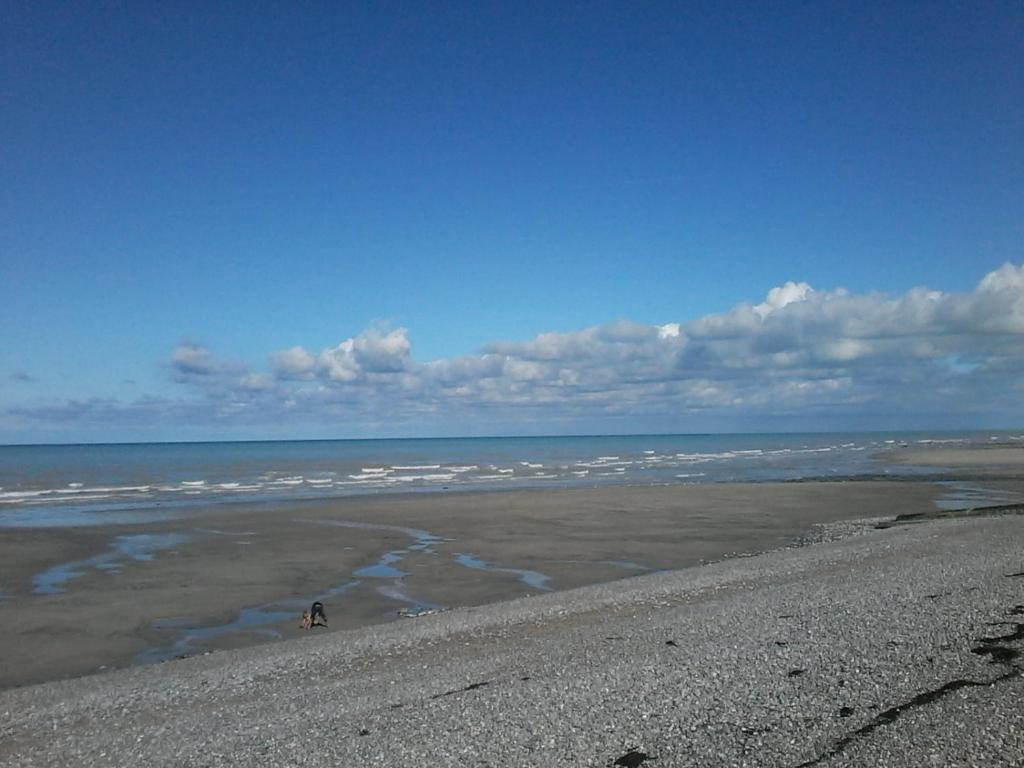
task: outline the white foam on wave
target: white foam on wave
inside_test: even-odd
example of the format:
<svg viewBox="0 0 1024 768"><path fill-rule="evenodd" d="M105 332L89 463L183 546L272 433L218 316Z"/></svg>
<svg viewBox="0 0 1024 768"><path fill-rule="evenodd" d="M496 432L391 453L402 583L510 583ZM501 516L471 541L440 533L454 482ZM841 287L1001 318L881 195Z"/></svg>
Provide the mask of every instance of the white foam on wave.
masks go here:
<svg viewBox="0 0 1024 768"><path fill-rule="evenodd" d="M365 475L376 475L387 474L393 472L394 470L389 468L379 467L363 467L360 472Z"/></svg>
<svg viewBox="0 0 1024 768"><path fill-rule="evenodd" d="M698 473L684 473L676 474L675 477L683 479L688 478L697 477L701 477L705 476L705 473L702 472Z"/></svg>
<svg viewBox="0 0 1024 768"><path fill-rule="evenodd" d="M468 465L466 466L455 466L447 468L452 472L459 473L464 473L472 471L478 469L478 465Z"/></svg>
<svg viewBox="0 0 1024 768"><path fill-rule="evenodd" d="M34 490L32 491L9 491L0 493L0 502L14 503L24 499L32 498L51 493L51 490Z"/></svg>
<svg viewBox="0 0 1024 768"><path fill-rule="evenodd" d="M597 456L597 460L602 462L615 461L619 460L620 456Z"/></svg>
<svg viewBox="0 0 1024 768"><path fill-rule="evenodd" d="M442 468L440 464L430 464L426 465L393 465L393 469L397 471L412 471L435 470Z"/></svg>
<svg viewBox="0 0 1024 768"><path fill-rule="evenodd" d="M238 492L259 491L266 487L262 484L223 483L213 488L217 492Z"/></svg>
<svg viewBox="0 0 1024 768"><path fill-rule="evenodd" d="M518 463L522 466L533 469L538 469L543 468L544 465L541 463L533 463L525 461L521 461Z"/></svg>
<svg viewBox="0 0 1024 768"><path fill-rule="evenodd" d="M421 481L428 482L435 482L451 480L455 478L455 473L431 473L433 474L411 475L397 475L388 477L387 480L392 483Z"/></svg>
<svg viewBox="0 0 1024 768"><path fill-rule="evenodd" d="M181 484L182 486L191 487L199 487L207 485L205 480L198 480L196 481L182 481Z"/></svg>
<svg viewBox="0 0 1024 768"><path fill-rule="evenodd" d="M682 453L676 454L676 458L691 463L698 463L723 459L728 459L737 458L737 453L730 451L713 453Z"/></svg>
<svg viewBox="0 0 1024 768"><path fill-rule="evenodd" d="M473 478L475 480L507 480L512 479L512 476L507 474L488 474L484 475L479 475Z"/></svg>

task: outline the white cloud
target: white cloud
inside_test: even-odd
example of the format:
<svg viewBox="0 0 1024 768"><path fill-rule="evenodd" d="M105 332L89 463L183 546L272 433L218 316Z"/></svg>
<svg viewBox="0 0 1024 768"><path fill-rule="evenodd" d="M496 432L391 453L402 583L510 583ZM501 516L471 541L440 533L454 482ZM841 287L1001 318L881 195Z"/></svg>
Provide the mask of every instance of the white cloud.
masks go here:
<svg viewBox="0 0 1024 768"><path fill-rule="evenodd" d="M919 287L899 296L815 290L805 282L787 282L768 291L764 300L691 321L644 325L624 320L571 332L547 332L528 340L493 342L478 354L421 363L414 361L407 329L367 330L315 355L298 346L272 356L278 379L317 379L323 388L304 401L313 408L344 401L351 412L387 406L396 415L451 409L480 418L496 408L531 416L565 417L663 413L674 417L699 412L752 414L807 409L847 410L935 405L943 391L953 407L971 391L999 391L999 381L1024 367L1024 267L1006 265L986 276L967 294L945 294ZM293 400L302 390L289 389L283 396Z"/></svg>
<svg viewBox="0 0 1024 768"><path fill-rule="evenodd" d="M386 334L376 330L369 330L358 336L344 340L336 347L324 350L318 358L319 369L332 381L345 382L353 382L364 378L371 374L395 374L404 371L409 362L411 348L406 329L400 328Z"/></svg>
<svg viewBox="0 0 1024 768"><path fill-rule="evenodd" d="M812 290L810 285L803 282L797 283L790 281L781 286L772 288L769 292L764 302L754 307L753 311L763 319L772 312L795 302L805 301Z"/></svg>
<svg viewBox="0 0 1024 768"><path fill-rule="evenodd" d="M171 362L174 367L180 374L204 376L214 374L218 369L218 365L211 355L208 349L198 344L185 342L179 345L172 353Z"/></svg>
<svg viewBox="0 0 1024 768"><path fill-rule="evenodd" d="M313 379L317 358L300 346L296 346L289 349L274 353L271 358L272 367L279 378L288 379Z"/></svg>
<svg viewBox="0 0 1024 768"><path fill-rule="evenodd" d="M414 360L408 330L372 328L315 354L298 345L271 355L271 375L220 361L200 344L181 344L170 359L179 381L198 388L193 411L214 422L283 419L349 427L354 424L412 432L428 417L450 432L470 432L492 421L558 432L560 424L587 424L598 430L607 418L625 426L637 420L666 429L686 429L691 419L728 419L733 428L759 418L810 419L845 414L855 421L858 415L903 413L954 414L988 413L1011 424L1024 418L1019 389L1024 369L1024 267L1007 264L987 275L968 293L943 293L920 287L899 295L812 289L807 283L789 282L768 291L764 300L686 322L672 321L654 325L620 321L570 332L544 333L527 340L494 342L476 354L423 362ZM91 404L89 414L112 414L116 406ZM159 413L157 405L148 403L132 412ZM173 413L187 412L187 404L174 400Z"/></svg>
<svg viewBox="0 0 1024 768"><path fill-rule="evenodd" d="M264 392L274 389L274 381L271 376L264 374L246 374L239 379L239 387L243 390L251 392Z"/></svg>

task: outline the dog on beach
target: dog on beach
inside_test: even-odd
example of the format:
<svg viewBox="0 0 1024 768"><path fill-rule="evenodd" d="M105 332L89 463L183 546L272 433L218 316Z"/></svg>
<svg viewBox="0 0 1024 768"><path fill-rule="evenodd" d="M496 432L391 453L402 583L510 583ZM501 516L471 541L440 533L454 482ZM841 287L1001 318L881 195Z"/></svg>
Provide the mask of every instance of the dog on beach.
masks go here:
<svg viewBox="0 0 1024 768"><path fill-rule="evenodd" d="M328 626L323 604L317 601L312 604L310 611L303 611L300 628L305 629L310 629L314 626Z"/></svg>

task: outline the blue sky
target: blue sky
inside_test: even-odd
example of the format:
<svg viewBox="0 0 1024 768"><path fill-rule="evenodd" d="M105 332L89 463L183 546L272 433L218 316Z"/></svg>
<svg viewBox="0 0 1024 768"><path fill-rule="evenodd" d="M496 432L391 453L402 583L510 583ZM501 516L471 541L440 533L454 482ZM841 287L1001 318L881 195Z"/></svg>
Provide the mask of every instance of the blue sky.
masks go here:
<svg viewBox="0 0 1024 768"><path fill-rule="evenodd" d="M1024 303L1015 266L1024 263L1024 17L1021 3L804 3L684 4L418 3L372 5L32 4L5 7L0 28L0 331L0 442L740 429L1019 426L1024 417L1014 372L1021 361ZM700 335L712 318L735 318L792 280L796 301L753 314L760 326L737 321L732 342ZM850 327L863 311L897 319L899 326ZM908 395L945 375L929 399ZM912 290L940 292L921 310Z"/></svg>

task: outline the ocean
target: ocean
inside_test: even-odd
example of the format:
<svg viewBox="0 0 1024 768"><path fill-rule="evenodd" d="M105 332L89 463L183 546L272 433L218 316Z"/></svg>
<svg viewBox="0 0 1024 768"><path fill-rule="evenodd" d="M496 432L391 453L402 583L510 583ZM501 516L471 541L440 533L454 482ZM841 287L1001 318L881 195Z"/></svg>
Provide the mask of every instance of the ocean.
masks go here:
<svg viewBox="0 0 1024 768"><path fill-rule="evenodd" d="M393 439L237 442L0 446L0 527L37 527L120 523L173 517L175 510L196 505L314 499L403 492L452 492L473 490L763 481L918 474L933 470L886 464L875 457L880 451L904 445L1021 443L1024 435L1014 432L951 432L665 435Z"/></svg>

